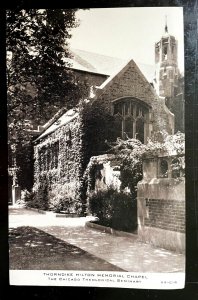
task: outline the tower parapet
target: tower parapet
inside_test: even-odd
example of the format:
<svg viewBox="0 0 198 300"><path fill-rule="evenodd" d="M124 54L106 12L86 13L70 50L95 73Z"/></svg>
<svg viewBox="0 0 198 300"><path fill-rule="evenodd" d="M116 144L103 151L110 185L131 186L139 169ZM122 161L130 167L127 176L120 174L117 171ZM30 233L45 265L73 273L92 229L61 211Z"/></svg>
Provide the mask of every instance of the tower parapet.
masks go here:
<svg viewBox="0 0 198 300"><path fill-rule="evenodd" d="M159 96L171 98L177 94L178 80L179 76L178 61L178 43L175 37L168 33L168 27L166 22L165 28L165 32L161 38L159 42L155 43L155 63L156 67L154 83L156 91Z"/></svg>

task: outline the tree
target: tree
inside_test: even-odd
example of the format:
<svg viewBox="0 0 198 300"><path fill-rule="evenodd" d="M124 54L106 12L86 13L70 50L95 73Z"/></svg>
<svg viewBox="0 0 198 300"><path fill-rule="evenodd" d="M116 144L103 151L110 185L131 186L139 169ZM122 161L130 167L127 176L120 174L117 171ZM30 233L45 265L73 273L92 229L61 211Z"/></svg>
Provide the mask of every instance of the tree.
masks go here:
<svg viewBox="0 0 198 300"><path fill-rule="evenodd" d="M66 106L68 109L76 104L83 93L81 84L77 81L68 64L65 59L70 56L68 46L68 41L71 36L70 30L77 25L75 15L76 9L18 9L7 10L6 17L6 21L7 27L6 31L7 59L7 92L8 114L8 142L16 154L18 149L25 145L29 145L31 138L26 129L31 127L31 123L36 124L43 124L61 107Z"/></svg>

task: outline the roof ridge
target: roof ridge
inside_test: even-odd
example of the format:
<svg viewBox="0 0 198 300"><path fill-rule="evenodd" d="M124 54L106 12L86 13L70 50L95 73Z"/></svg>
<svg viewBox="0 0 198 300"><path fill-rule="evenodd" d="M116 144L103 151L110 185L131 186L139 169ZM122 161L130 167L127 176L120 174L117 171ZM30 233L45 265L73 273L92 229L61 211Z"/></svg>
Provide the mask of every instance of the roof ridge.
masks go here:
<svg viewBox="0 0 198 300"><path fill-rule="evenodd" d="M77 48L70 48L71 52L72 50L76 51L75 50L84 52L94 54L99 56L110 57L108 58L113 58L123 61L127 60L126 61L129 59L125 59L115 56L103 54L96 52L85 50Z"/></svg>

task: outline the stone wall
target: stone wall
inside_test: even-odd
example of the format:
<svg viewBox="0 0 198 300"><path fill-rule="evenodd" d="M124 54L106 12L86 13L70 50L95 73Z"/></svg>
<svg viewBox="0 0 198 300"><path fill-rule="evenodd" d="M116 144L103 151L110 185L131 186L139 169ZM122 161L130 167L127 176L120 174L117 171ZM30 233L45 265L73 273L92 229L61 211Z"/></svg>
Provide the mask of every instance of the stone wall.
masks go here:
<svg viewBox="0 0 198 300"><path fill-rule="evenodd" d="M91 158L86 170L87 174L88 188L87 194L90 195L91 193L105 190L111 187L119 191L121 183L120 178L119 180L120 172L120 165L115 155L111 154L103 154L105 155L94 156Z"/></svg>
<svg viewBox="0 0 198 300"><path fill-rule="evenodd" d="M151 109L150 110L150 120L149 124L150 128L150 134L157 131L162 130L166 130L170 134L174 133L174 116L165 105L165 99L159 98L150 83L146 79L137 66L134 61L130 61L114 78L110 78L101 85L98 90L96 96L98 101L106 103L107 109L111 109L112 105L112 101L120 98L127 97L132 97L137 99L148 105Z"/></svg>
<svg viewBox="0 0 198 300"><path fill-rule="evenodd" d="M180 252L184 252L185 248L185 179L183 176L182 172L171 170L171 166L170 161L174 161L175 157L154 157L156 158L145 159L143 165L143 180L138 183L137 199L138 207L138 233L139 237L142 241L150 243L157 246ZM160 161L167 159L167 172L164 172L160 171ZM180 157L181 160L184 157Z"/></svg>
<svg viewBox="0 0 198 300"><path fill-rule="evenodd" d="M181 93L174 97L173 101L173 105L172 112L174 113L175 117L175 132L180 131L180 132L184 132L185 123L184 116L185 104L184 99L184 95L185 94Z"/></svg>
<svg viewBox="0 0 198 300"><path fill-rule="evenodd" d="M81 213L82 203L80 197L80 190L83 170L82 169L82 163L83 158L82 149L82 131L81 120L79 116L68 123L60 127L53 132L42 139L34 148L34 156L35 160L34 171L34 191L37 193L37 197L42 197L42 191L46 191L48 195L49 209L57 206L60 201L67 203L68 212L77 212Z"/></svg>

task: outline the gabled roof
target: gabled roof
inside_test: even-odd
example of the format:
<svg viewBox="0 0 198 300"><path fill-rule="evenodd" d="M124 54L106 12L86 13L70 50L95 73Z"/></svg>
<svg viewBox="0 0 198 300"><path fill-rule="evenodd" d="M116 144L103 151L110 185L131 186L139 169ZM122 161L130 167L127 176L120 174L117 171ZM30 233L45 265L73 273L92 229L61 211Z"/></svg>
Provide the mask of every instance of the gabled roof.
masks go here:
<svg viewBox="0 0 198 300"><path fill-rule="evenodd" d="M80 69L85 70L85 71L99 74L110 75L115 72L120 64L123 64L124 60L118 58L90 52L82 50L76 49L71 49L70 51L73 58L69 60L73 66L74 69Z"/></svg>
<svg viewBox="0 0 198 300"><path fill-rule="evenodd" d="M48 129L44 129L43 133L35 140L35 142L41 139L49 134L53 132L60 127L66 124L74 119L78 116L78 113L76 109L71 109L65 112L62 110L58 111L63 114L57 118L53 120L49 127L46 126L48 123L43 127L45 127Z"/></svg>
<svg viewBox="0 0 198 300"><path fill-rule="evenodd" d="M72 69L79 70L92 73L100 74L110 76L114 74L119 71L121 67L129 61L128 59L123 59L104 55L91 52L83 50L75 49L70 49L70 52L72 56L72 58L67 58L66 61L70 64ZM153 82L152 81L154 77L155 66L139 63L136 62L141 71L149 82Z"/></svg>
<svg viewBox="0 0 198 300"><path fill-rule="evenodd" d="M133 59L132 59L128 61L123 65L121 65L120 69L115 73L108 77L101 85L96 88L94 98L96 99L102 95L112 84L114 84L116 78L121 78L125 71L131 66L133 67L138 75L144 83L155 96L157 96L157 95L153 87L149 82L146 77L138 66L134 61Z"/></svg>

